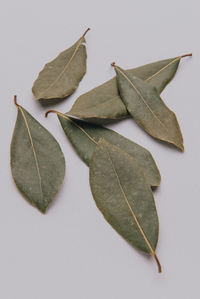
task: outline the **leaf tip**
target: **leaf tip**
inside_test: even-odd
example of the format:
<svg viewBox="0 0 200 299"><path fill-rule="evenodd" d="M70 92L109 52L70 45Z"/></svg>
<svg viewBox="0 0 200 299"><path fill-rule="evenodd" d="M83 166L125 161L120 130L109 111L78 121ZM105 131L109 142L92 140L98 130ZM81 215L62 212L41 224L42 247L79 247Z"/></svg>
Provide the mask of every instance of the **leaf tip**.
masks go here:
<svg viewBox="0 0 200 299"><path fill-rule="evenodd" d="M181 143L177 144L177 146L183 153L184 151L184 146L182 141Z"/></svg>
<svg viewBox="0 0 200 299"><path fill-rule="evenodd" d="M48 207L43 207L39 206L41 207L37 206L37 208L44 216L46 214Z"/></svg>

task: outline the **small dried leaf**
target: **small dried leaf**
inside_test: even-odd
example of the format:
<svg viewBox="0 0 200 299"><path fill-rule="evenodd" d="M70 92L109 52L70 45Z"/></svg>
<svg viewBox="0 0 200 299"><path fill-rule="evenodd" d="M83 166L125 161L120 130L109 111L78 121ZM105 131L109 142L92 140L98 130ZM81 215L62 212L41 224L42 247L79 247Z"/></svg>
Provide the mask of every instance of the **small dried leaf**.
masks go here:
<svg viewBox="0 0 200 299"><path fill-rule="evenodd" d="M66 97L72 94L77 88L79 83L83 77L86 71L86 57L87 57L85 44L84 46L85 39L84 37L89 28L78 41L72 46L66 50L62 52L53 60L45 65L44 69L39 73L38 77L34 83L32 90L36 100L40 100L61 99Z"/></svg>

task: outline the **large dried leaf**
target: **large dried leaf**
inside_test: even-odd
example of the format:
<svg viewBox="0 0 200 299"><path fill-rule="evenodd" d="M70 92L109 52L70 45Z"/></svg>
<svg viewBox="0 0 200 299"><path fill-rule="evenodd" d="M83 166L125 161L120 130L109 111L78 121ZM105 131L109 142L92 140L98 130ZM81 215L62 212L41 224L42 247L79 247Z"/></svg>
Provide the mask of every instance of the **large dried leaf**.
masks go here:
<svg viewBox="0 0 200 299"><path fill-rule="evenodd" d="M117 66L114 65L116 71L117 77L117 81L120 95L127 109L132 116L139 125L149 134L155 138L170 143L174 145L182 150L184 150L182 134L181 133L177 119L175 115L165 104L162 100L155 87L151 86L150 84L143 80L137 77L131 76L125 71Z"/></svg>
<svg viewBox="0 0 200 299"><path fill-rule="evenodd" d="M103 127L90 124L83 122L84 121L73 120L69 118L64 114L57 112L57 114L63 129L66 135L69 139L74 148L82 160L89 166L90 161L93 153L100 138L104 138L106 140L110 143L119 147L131 155L137 161L138 165L145 176L147 181L150 186L159 186L161 180L159 171L155 162L152 156L148 150L126 138L112 130Z"/></svg>
<svg viewBox="0 0 200 299"><path fill-rule="evenodd" d="M131 156L119 148L101 139L95 149L90 165L90 184L92 193L97 206L111 226L133 246L145 253L151 254L155 257L158 264L159 272L161 272L161 267L155 253L158 237L159 226L157 214L153 196L151 189L147 183L136 162Z"/></svg>
<svg viewBox="0 0 200 299"><path fill-rule="evenodd" d="M43 213L45 213L61 186L64 177L65 169L65 160L63 154L59 145L53 136L37 121L22 107L17 104L18 109L18 113L13 136L11 146L11 169L14 180L18 188L29 202Z"/></svg>
<svg viewBox="0 0 200 299"><path fill-rule="evenodd" d="M45 99L57 99L64 98L72 94L77 88L79 83L83 77L86 71L86 59L87 55L86 52L86 48L84 44L85 40L84 36L88 30L87 30L79 40L72 46L66 50L62 52L53 60L45 65L44 69L39 73L38 77L34 83L32 90L36 100Z"/></svg>
<svg viewBox="0 0 200 299"><path fill-rule="evenodd" d="M127 110L120 97L117 86L116 77L110 80L86 93L82 95L77 99L72 108L68 113L68 115L77 118L83 119L89 122L100 123L105 123L112 120L125 118L129 116ZM160 94L167 84L171 81L174 76L176 72L181 58L188 55L184 55L178 57L164 60L152 63L133 69L126 70L130 76L136 76L148 82L157 89Z"/></svg>

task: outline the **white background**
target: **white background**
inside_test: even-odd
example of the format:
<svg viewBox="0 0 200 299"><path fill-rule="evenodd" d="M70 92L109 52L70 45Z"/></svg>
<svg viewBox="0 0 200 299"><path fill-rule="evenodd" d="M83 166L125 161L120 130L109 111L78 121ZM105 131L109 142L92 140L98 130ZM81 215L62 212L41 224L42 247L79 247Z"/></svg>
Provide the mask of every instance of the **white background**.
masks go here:
<svg viewBox="0 0 200 299"><path fill-rule="evenodd" d="M199 94L200 78L199 64L200 60L200 8L199 1L192 0L110 1L106 0L96 1L75 1L8 0L1 1L0 16L0 34L1 114L0 179L1 185L0 220L0 299L107 299L152 298L157 299L182 298L199 298L200 231L200 201L199 172L200 160L199 156L200 138L199 128L200 110L200 98ZM63 112L68 111L78 96L114 76L114 71L109 64L114 60L123 68L135 67L143 64L192 52L194 57L182 59L176 76L162 94L163 100L177 115L184 136L185 152L181 153L174 148L170 148L154 140L143 131L130 119L111 126L115 130L147 148L152 152L162 175L162 183L155 193L155 197L160 221L160 232L157 253L163 268L163 274L158 274L154 259L145 257L125 242L106 222L96 207L90 191L88 179L88 169L76 154L65 136L55 115L44 118L45 108L34 100L31 90L32 85L42 67L60 52L71 45L80 37L87 27L93 29L86 35L88 57L86 74L75 93L65 101L50 107ZM63 185L54 203L45 216L41 214L27 203L18 191L12 179L9 164L9 148L17 112L13 102L13 94L18 94L18 101L54 135L60 144L66 158L66 174Z"/></svg>

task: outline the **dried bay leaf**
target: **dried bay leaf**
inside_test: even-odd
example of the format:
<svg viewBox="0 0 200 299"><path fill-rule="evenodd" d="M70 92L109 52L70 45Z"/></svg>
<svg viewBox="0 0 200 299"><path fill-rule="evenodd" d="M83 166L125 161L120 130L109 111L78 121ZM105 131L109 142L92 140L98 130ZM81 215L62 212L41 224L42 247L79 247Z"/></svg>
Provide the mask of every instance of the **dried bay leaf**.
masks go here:
<svg viewBox="0 0 200 299"><path fill-rule="evenodd" d="M57 113L57 115L64 131L66 135L69 139L74 148L82 160L89 166L90 161L93 153L100 138L103 138L110 143L119 147L125 151L133 157L137 163L146 178L147 181L150 186L159 186L161 178L159 171L155 162L150 152L141 146L135 143L112 130L99 126L86 123L82 121L74 120L71 119L64 114L58 112L53 110L51 110L46 113L46 116L49 112L53 112Z"/></svg>
<svg viewBox="0 0 200 299"><path fill-rule="evenodd" d="M65 172L65 160L63 154L59 145L53 136L21 106L17 102L15 96L15 103L18 109L18 113L14 131L11 144L11 165L12 175L17 187L28 201L34 206L38 208L43 213L45 213L61 186Z"/></svg>
<svg viewBox="0 0 200 299"><path fill-rule="evenodd" d="M96 123L105 123L112 120L121 119L128 117L129 115L125 106L121 99L118 91L116 77L82 95L78 98L74 104L71 109L67 114L72 117L87 120L85 121ZM135 76L147 81L148 82L157 89L158 93L161 93L166 86L173 78L177 70L181 58L188 56L191 56L191 54L188 54L177 57L163 60L152 63L137 68L126 70L130 76Z"/></svg>
<svg viewBox="0 0 200 299"><path fill-rule="evenodd" d="M62 52L53 60L45 65L44 69L39 73L38 77L34 83L32 90L36 100L41 100L62 99L72 94L77 88L79 83L85 74L86 72L86 60L87 56L86 52L86 48L84 44L85 40L85 35L89 29L89 27L79 40L72 46L66 50Z"/></svg>
<svg viewBox="0 0 200 299"><path fill-rule="evenodd" d="M90 164L90 183L92 194L97 206L109 224L124 238L133 246L145 253L153 255L158 265L159 272L161 272L161 266L155 252L158 240L159 224L156 209L152 192L137 164L131 156L122 150L120 148L110 144L101 138L94 151Z"/></svg>
<svg viewBox="0 0 200 299"><path fill-rule="evenodd" d="M147 133L155 138L172 144L179 148L183 151L184 149L182 136L176 116L165 104L162 100L155 87L152 86L147 82L137 77L131 76L124 70L113 63L112 66L114 66L117 76L117 81L120 94L121 98L126 106L128 111L135 120Z"/></svg>

